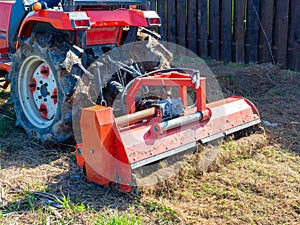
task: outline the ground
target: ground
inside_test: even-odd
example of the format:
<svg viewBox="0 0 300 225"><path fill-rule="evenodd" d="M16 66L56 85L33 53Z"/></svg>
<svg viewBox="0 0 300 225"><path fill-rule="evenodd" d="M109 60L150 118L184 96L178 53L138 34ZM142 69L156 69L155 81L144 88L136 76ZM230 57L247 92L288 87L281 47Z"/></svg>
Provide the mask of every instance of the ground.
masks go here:
<svg viewBox="0 0 300 225"><path fill-rule="evenodd" d="M153 187L143 188L138 196L133 196L119 193L109 188L104 188L86 181L82 172L75 162L74 146L66 143L58 145L45 146L36 141L28 140L22 129L14 126L14 113L12 107L3 103L9 98L9 93L0 91L0 223L5 224L300 224L300 116L299 112L300 98L300 73L283 70L271 64L249 66L209 62L209 66L217 78L225 96L234 95L245 96L255 103L261 114L265 134L256 134L237 140L229 140L217 149L218 156L214 163L206 168L199 169L199 161L204 158L200 153L189 158L176 176Z"/></svg>

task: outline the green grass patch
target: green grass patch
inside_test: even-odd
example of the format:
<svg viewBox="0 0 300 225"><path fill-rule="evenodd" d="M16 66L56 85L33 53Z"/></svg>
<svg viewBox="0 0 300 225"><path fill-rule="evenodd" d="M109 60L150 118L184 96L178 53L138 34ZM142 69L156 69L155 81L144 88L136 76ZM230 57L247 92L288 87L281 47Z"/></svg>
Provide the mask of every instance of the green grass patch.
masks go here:
<svg viewBox="0 0 300 225"><path fill-rule="evenodd" d="M154 202L155 201L150 201L142 205L146 210L148 212L154 215L155 219L156 217L156 222L159 224L169 224L179 222L178 216L175 210L165 205L164 202L160 203Z"/></svg>
<svg viewBox="0 0 300 225"><path fill-rule="evenodd" d="M126 212L120 215L120 214L114 212L112 215L108 210L104 215L97 215L96 218L92 219L90 222L90 224L105 225L140 225L142 224L141 219L140 217L133 215L133 213L131 209L129 212Z"/></svg>

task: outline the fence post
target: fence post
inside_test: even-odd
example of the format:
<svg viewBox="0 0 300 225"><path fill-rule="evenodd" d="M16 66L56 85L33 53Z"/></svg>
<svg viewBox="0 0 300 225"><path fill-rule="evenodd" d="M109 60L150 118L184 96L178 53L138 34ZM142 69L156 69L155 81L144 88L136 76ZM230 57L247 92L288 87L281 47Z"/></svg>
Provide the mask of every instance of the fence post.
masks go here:
<svg viewBox="0 0 300 225"><path fill-rule="evenodd" d="M272 50L273 44L273 30L274 10L274 0L261 0L261 11L260 16L261 22L260 26L259 39L259 61L262 62L271 62L275 63L273 53L273 48Z"/></svg>
<svg viewBox="0 0 300 225"><path fill-rule="evenodd" d="M197 35L197 5L196 0L189 0L188 2L187 9L188 13L187 14L187 45L188 49L189 49L194 52L197 53L197 42L199 37Z"/></svg>
<svg viewBox="0 0 300 225"><path fill-rule="evenodd" d="M232 60L232 0L224 0L222 1L221 10L221 58L224 62L231 62Z"/></svg>
<svg viewBox="0 0 300 225"><path fill-rule="evenodd" d="M209 35L209 55L214 59L219 60L220 58L220 12L220 2L218 1L209 1L210 6L209 9Z"/></svg>
<svg viewBox="0 0 300 225"><path fill-rule="evenodd" d="M289 46L291 47L291 51L288 55L288 68L295 70L300 70L300 28L299 24L300 18L300 1L298 0L289 0L291 1L290 8L290 17L289 38Z"/></svg>
<svg viewBox="0 0 300 225"><path fill-rule="evenodd" d="M235 49L235 61L238 63L244 63L245 61L245 33L244 35L245 29L245 21L244 23L245 17L245 10L246 0L235 0L234 3L235 7L234 8L234 29Z"/></svg>
<svg viewBox="0 0 300 225"><path fill-rule="evenodd" d="M197 3L197 18L198 28L197 33L198 39L198 55L204 58L207 58L208 56L208 14L207 16L208 10L208 1L206 0L198 0Z"/></svg>
<svg viewBox="0 0 300 225"><path fill-rule="evenodd" d="M259 25L260 5L260 0L248 0L247 12L246 25L246 62L249 63L256 63L258 60L258 39Z"/></svg>
<svg viewBox="0 0 300 225"><path fill-rule="evenodd" d="M275 51L275 55L277 64L282 65L283 68L286 68L287 49L288 31L288 26L289 4L289 0L278 0L276 1L276 5L275 14L276 14L275 19L274 41L274 44L276 48Z"/></svg>

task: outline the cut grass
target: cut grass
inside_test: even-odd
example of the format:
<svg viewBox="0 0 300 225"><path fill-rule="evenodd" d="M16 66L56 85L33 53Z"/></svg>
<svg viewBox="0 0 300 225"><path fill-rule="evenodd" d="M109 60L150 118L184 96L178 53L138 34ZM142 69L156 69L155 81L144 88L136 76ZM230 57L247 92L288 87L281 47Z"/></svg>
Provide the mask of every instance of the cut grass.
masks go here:
<svg viewBox="0 0 300 225"><path fill-rule="evenodd" d="M241 143L246 143L243 139L235 143L230 142L223 146L228 151L233 151L234 154L228 153L231 157L225 158L225 164L219 163L215 170L202 176L195 169L188 167L180 174L180 178L176 178L165 186L158 187L158 190L144 193L148 202L154 201L158 196L163 199L165 203L174 207L172 208L184 223L197 224L296 224L300 218L299 214L300 194L300 169L299 165L300 157L292 153L287 152L273 146L267 146L253 150L248 144L248 149L241 151L242 147ZM152 194L149 198L149 193Z"/></svg>
<svg viewBox="0 0 300 225"><path fill-rule="evenodd" d="M75 162L74 148L66 145L44 146L35 141L27 140L23 131L14 127L14 121L7 118L0 119L0 198L0 224L238 224L285 224L294 225L299 224L300 218L300 156L294 153L299 147L299 115L297 107L299 99L299 74L281 72L277 67L269 65L257 65L250 67L231 65L216 65L213 69L219 77L223 77L224 94L237 93L244 96L249 95L257 104L264 120L280 123L278 127L267 127L267 140L264 136L259 141L244 139L224 143L217 153L209 149L190 158L178 175L150 189L145 189L138 198L133 198L127 195L115 192L109 188L103 188L86 181L82 172ZM0 114L14 118L14 114L11 106L3 105L9 95L7 92L0 92ZM46 204L36 192L58 196L51 200L63 207L57 208ZM203 164L208 159L213 159L214 163Z"/></svg>

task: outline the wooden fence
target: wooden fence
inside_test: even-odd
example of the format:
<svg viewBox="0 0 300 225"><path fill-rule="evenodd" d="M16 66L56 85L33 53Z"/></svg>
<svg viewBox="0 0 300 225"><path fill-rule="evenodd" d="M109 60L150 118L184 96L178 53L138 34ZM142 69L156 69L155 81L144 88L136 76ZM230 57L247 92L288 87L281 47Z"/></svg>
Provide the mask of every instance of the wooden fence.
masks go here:
<svg viewBox="0 0 300 225"><path fill-rule="evenodd" d="M225 62L254 63L272 62L293 70L300 70L300 0L151 0L151 8L157 10L162 20L162 26L159 31L165 41L173 42L188 48L204 58L211 58Z"/></svg>

